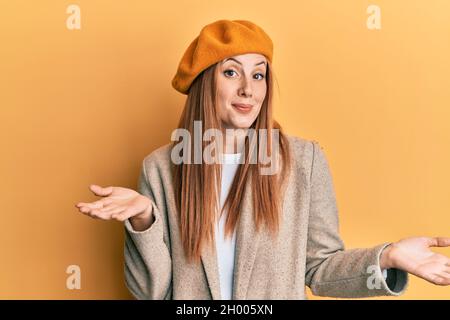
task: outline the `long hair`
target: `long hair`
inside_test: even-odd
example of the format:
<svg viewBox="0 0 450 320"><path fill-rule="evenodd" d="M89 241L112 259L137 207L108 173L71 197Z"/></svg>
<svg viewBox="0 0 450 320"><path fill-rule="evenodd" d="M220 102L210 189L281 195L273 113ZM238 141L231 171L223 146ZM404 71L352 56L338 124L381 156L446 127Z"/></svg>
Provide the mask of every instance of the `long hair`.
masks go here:
<svg viewBox="0 0 450 320"><path fill-rule="evenodd" d="M279 129L279 149L279 153L275 157L279 162L279 169L276 174L262 175L260 160L255 163L250 161L255 144L259 154L261 145L258 134L245 138L245 162L239 165L228 195L221 211L219 207L221 183L221 163L207 164L202 159L201 164L191 163L172 164L172 171L174 184L175 200L180 223L181 238L186 259L190 262L199 262L203 245L212 245L214 241L214 231L218 216L226 209L228 213L225 224L225 237L231 237L238 222L244 197L244 189L246 181L251 178L253 205L253 213L257 231L264 225L274 239L278 232L282 211L282 186L287 178L291 163L291 157L287 138L283 132L280 125L272 118L273 74L268 61L266 76L267 89L265 98L262 104L259 115L251 126L258 133L260 129L266 129L267 137L265 155L272 155L272 129ZM190 87L183 111L179 121L178 127L186 130L194 137L194 121L200 121L204 129L217 129L222 130L221 122L216 111L217 92L216 87L216 72L217 64L211 66L198 75ZM203 151L206 146L206 142L202 142ZM172 148L176 145L178 141L173 141ZM194 142L189 146L194 150Z"/></svg>

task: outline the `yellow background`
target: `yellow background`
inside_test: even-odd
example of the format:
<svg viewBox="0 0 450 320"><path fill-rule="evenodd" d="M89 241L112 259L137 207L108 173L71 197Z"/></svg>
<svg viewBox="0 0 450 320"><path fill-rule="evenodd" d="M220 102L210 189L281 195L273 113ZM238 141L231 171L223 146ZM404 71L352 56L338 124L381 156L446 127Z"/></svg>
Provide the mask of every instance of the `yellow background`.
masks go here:
<svg viewBox="0 0 450 320"><path fill-rule="evenodd" d="M119 222L94 220L81 214L74 206L77 202L98 200L88 189L90 183L135 188L142 159L157 147L170 141L170 134L177 124L185 97L172 89L170 83L182 54L203 26L218 19L247 19L263 27L275 43L274 67L280 91L276 99L276 117L288 133L319 141L327 155L333 175L340 214L341 232L347 248L366 247L415 235L449 236L450 121L450 2L445 0L422 1L261 1L210 0L170 1L2 1L0 11L1 167L0 299L132 299L125 286L123 272L123 225ZM398 299L450 299L450 288L435 286L411 275L408 291ZM381 7L381 31L366 28L367 8L371 3ZM68 290L66 268L73 263L81 267L81 290ZM68 30L66 7L75 3L81 8L81 30ZM450 249L436 250L450 256Z"/></svg>

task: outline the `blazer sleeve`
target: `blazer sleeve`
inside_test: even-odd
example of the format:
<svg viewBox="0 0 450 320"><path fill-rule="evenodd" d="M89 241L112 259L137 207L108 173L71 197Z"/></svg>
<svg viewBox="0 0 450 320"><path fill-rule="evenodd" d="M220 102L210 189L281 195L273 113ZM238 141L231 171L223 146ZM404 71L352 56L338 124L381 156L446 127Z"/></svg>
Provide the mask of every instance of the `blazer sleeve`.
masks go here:
<svg viewBox="0 0 450 320"><path fill-rule="evenodd" d="M142 195L146 196L151 200L152 210L155 219L152 225L148 229L141 231L134 230L129 220L125 220L125 245L124 250L125 264L124 266L126 286L136 299L141 300L146 299L159 300L170 299L171 289L172 269L171 258L168 246L165 242L163 237L164 229L162 214L156 205L155 198L148 181L144 160L138 182L138 190Z"/></svg>
<svg viewBox="0 0 450 320"><path fill-rule="evenodd" d="M397 296L403 294L408 284L408 275L405 271L397 269L389 269L388 281L383 277L379 261L382 250L391 243L384 243L371 248L345 250L344 244L339 235L338 209L335 197L334 187L327 159L321 147L318 142L312 140L313 157L310 175L310 210L308 230L306 269L305 282L314 295L322 296L348 298L358 298L376 296Z"/></svg>

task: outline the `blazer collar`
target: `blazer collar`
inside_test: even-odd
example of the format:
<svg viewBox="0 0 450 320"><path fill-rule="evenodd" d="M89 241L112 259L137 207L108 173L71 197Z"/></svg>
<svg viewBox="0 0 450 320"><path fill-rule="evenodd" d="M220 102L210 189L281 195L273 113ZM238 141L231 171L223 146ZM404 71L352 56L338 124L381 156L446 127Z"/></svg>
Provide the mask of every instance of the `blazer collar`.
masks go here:
<svg viewBox="0 0 450 320"><path fill-rule="evenodd" d="M236 242L234 268L234 274L232 296L232 300L242 300L247 299L247 292L251 274L257 251L260 238L260 233L256 233L256 226L253 217L253 205L252 201L251 174L248 175L244 190L242 210L237 223L236 236ZM207 279L211 295L213 300L220 300L221 296L220 285L216 247L215 244L211 246L204 246L201 256L203 266Z"/></svg>

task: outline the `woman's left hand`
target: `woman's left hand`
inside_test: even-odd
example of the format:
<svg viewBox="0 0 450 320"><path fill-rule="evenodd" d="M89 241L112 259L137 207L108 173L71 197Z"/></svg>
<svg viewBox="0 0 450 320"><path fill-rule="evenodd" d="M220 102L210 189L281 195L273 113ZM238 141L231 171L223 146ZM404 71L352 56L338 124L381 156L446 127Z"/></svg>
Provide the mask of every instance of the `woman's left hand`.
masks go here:
<svg viewBox="0 0 450 320"><path fill-rule="evenodd" d="M444 237L410 237L391 244L383 250L380 262L381 269L392 268L400 269L426 280L434 284L443 286L450 285L450 258L444 255L431 251L430 247L446 247L450 246L450 238Z"/></svg>

